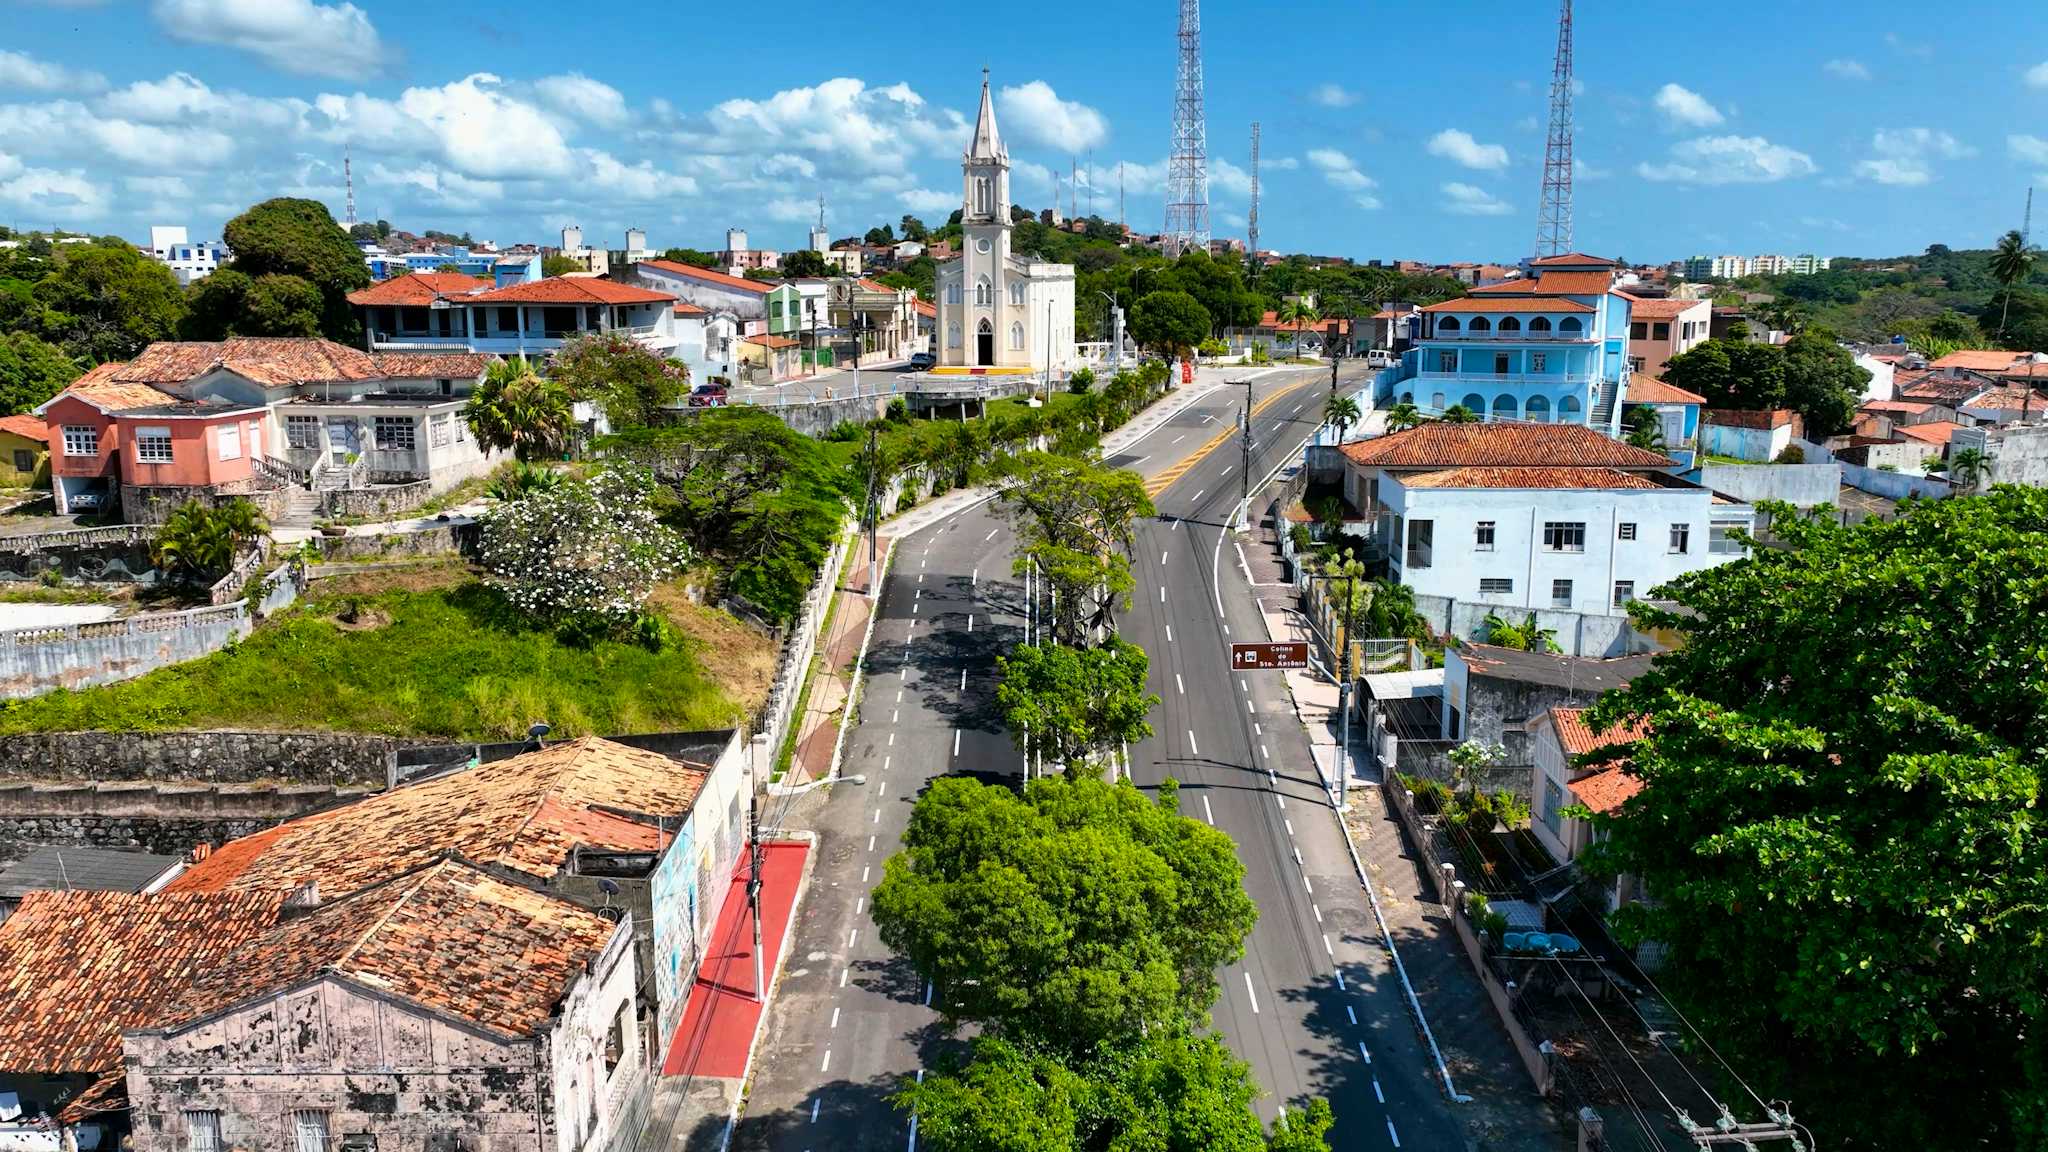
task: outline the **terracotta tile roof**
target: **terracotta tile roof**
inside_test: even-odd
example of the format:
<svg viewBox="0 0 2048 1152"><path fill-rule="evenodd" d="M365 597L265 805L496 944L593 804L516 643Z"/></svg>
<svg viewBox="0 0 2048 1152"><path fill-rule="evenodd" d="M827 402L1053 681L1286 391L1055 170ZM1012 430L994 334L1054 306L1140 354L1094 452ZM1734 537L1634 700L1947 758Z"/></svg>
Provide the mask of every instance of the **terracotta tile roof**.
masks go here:
<svg viewBox="0 0 2048 1152"><path fill-rule="evenodd" d="M541 879L554 877L577 845L633 851L646 846L645 822L624 818L594 823L587 815L597 808L674 820L690 811L707 775L704 770L661 755L596 738L581 738L373 796L347 806L305 816L245 840L231 842L185 872L169 887L173 890L287 890L312 879L331 897L351 892L453 850L478 863L501 865Z"/></svg>
<svg viewBox="0 0 2048 1152"><path fill-rule="evenodd" d="M1911 425L1897 425L1894 430L1900 435L1932 444L1945 446L1949 443L1952 433L1965 426L1955 422L1940 420Z"/></svg>
<svg viewBox="0 0 2048 1152"><path fill-rule="evenodd" d="M616 926L609 920L571 902L495 878L464 861L450 859L433 863L283 921L244 943L194 977L187 995L156 1026L170 1029L330 975L506 1036L528 1037L549 1020L575 977L602 953Z"/></svg>
<svg viewBox="0 0 2048 1152"><path fill-rule="evenodd" d="M1361 465L1394 468L1517 467L1555 466L1666 469L1676 464L1666 456L1621 442L1579 424L1455 423L1438 422L1342 446L1346 457Z"/></svg>
<svg viewBox="0 0 2048 1152"><path fill-rule="evenodd" d="M687 316L708 315L707 310L698 306L685 301L678 300L673 307L674 314L680 316Z"/></svg>
<svg viewBox="0 0 2048 1152"><path fill-rule="evenodd" d="M1278 331L1297 332L1304 331L1327 333L1329 324L1336 323L1340 334L1349 332L1349 319L1335 317L1327 317L1323 320L1305 325L1298 321L1280 322L1278 312L1268 311L1263 314L1259 327Z"/></svg>
<svg viewBox="0 0 2048 1152"><path fill-rule="evenodd" d="M217 368L226 369L266 387L285 387L313 383L372 380L382 378L375 361L368 353L321 338L295 337L235 337L219 342L160 342L150 345L112 376L118 382L166 387L186 383Z"/></svg>
<svg viewBox="0 0 2048 1152"><path fill-rule="evenodd" d="M1859 411L1883 413L1897 413L1915 415L1925 413L1937 406L1931 402L1918 402L1895 400L1871 400L1859 405Z"/></svg>
<svg viewBox="0 0 2048 1152"><path fill-rule="evenodd" d="M1990 372L2004 372L2020 361L2028 354L2002 350L1979 350L1965 349L1951 352L1930 362L1933 369L1959 369Z"/></svg>
<svg viewBox="0 0 2048 1152"><path fill-rule="evenodd" d="M1697 308L1710 311L1710 302L1706 300L1686 300L1663 298L1636 298L1631 307L1632 319L1666 320L1675 318L1686 312Z"/></svg>
<svg viewBox="0 0 2048 1152"><path fill-rule="evenodd" d="M860 278L856 281L860 287L868 291L893 294L898 290L868 278Z"/></svg>
<svg viewBox="0 0 2048 1152"><path fill-rule="evenodd" d="M1643 787L1642 782L1621 766L1612 766L1573 781L1568 786L1576 800L1594 813L1611 813L1621 808L1627 800L1639 793Z"/></svg>
<svg viewBox="0 0 2048 1152"><path fill-rule="evenodd" d="M1427 313L1464 312L1592 313L1594 309L1589 305L1567 299L1545 299L1530 297L1471 296L1441 302L1423 307L1421 311Z"/></svg>
<svg viewBox="0 0 2048 1152"><path fill-rule="evenodd" d="M1952 405L1973 396L1991 385L1988 377L1967 373L1957 377L1950 377L1936 370L1930 370L1917 374L1895 373L1894 388L1896 397L1913 400L1925 400Z"/></svg>
<svg viewBox="0 0 2048 1152"><path fill-rule="evenodd" d="M1617 261L1577 252L1573 252L1534 259L1530 261L1532 267L1598 265L1611 268L1617 266Z"/></svg>
<svg viewBox="0 0 2048 1152"><path fill-rule="evenodd" d="M670 274L711 284L766 295L774 286L717 271L671 261L657 259L640 262L636 267L653 268Z"/></svg>
<svg viewBox="0 0 2048 1152"><path fill-rule="evenodd" d="M57 401L69 396L89 404L104 413L109 413L163 403L170 398L167 394L146 384L123 383L114 376L127 366L124 362L109 362L97 366L86 373L50 400L37 407L35 413L40 415Z"/></svg>
<svg viewBox="0 0 2048 1152"><path fill-rule="evenodd" d="M492 354L448 352L401 353L381 352L372 355L381 376L388 379L475 379L481 377L498 357Z"/></svg>
<svg viewBox="0 0 2048 1152"><path fill-rule="evenodd" d="M919 315L936 318L937 310L935 302L926 301L918 298L913 305L914 309Z"/></svg>
<svg viewBox="0 0 2048 1152"><path fill-rule="evenodd" d="M1472 289L1475 293L1494 294L1556 295L1605 295L1612 289L1612 274L1602 271L1547 271L1533 278L1522 278Z"/></svg>
<svg viewBox="0 0 2048 1152"><path fill-rule="evenodd" d="M755 334L742 337L744 341L772 349L781 349L795 347L799 344L798 340L786 336L771 334Z"/></svg>
<svg viewBox="0 0 2048 1152"><path fill-rule="evenodd" d="M222 956L274 924L282 894L262 893L141 895L122 892L29 892L0 928L0 1014L0 1067L12 1072L89 1072L119 1067L122 1030L155 1023L200 973L217 968Z"/></svg>
<svg viewBox="0 0 2048 1152"><path fill-rule="evenodd" d="M1655 489L1662 486L1639 473L1599 467L1462 467L1414 473L1396 473L1394 478L1405 488L1520 489L1580 489L1584 490Z"/></svg>
<svg viewBox="0 0 2048 1152"><path fill-rule="evenodd" d="M49 433L47 424L38 417L28 414L15 414L0 418L0 429L22 437L44 443L48 442Z"/></svg>
<svg viewBox="0 0 2048 1152"><path fill-rule="evenodd" d="M463 298L464 304L485 305L528 303L565 305L658 303L674 301L673 294L594 277L578 276L558 276L499 288Z"/></svg>
<svg viewBox="0 0 2048 1152"><path fill-rule="evenodd" d="M1610 745L1633 743L1650 733L1647 718L1634 718L1629 724L1613 726L1596 734L1584 720L1588 709L1561 707L1554 707L1549 710L1549 717L1565 755L1574 759Z"/></svg>
<svg viewBox="0 0 2048 1152"><path fill-rule="evenodd" d="M2048 413L2048 392L2017 385L2007 384L1985 390L1966 399L1965 403L1972 408L2019 411L2024 408L2037 413ZM0 427L4 427L4 421L0 421Z"/></svg>
<svg viewBox="0 0 2048 1152"><path fill-rule="evenodd" d="M1564 688L1587 697L1596 697L1605 690L1623 685L1648 670L1655 659L1655 654L1645 653L1622 657L1596 658L1532 652L1474 643L1461 643L1456 650L1461 661L1467 665L1472 675Z"/></svg>
<svg viewBox="0 0 2048 1152"><path fill-rule="evenodd" d="M459 273L420 272L401 275L347 294L349 303L365 306L429 305L439 298L466 295L491 289L494 285L494 280Z"/></svg>
<svg viewBox="0 0 2048 1152"><path fill-rule="evenodd" d="M1656 377L1643 374L1633 374L1629 377L1624 403L1675 404L1692 404L1703 405L1707 402L1702 396L1666 383Z"/></svg>

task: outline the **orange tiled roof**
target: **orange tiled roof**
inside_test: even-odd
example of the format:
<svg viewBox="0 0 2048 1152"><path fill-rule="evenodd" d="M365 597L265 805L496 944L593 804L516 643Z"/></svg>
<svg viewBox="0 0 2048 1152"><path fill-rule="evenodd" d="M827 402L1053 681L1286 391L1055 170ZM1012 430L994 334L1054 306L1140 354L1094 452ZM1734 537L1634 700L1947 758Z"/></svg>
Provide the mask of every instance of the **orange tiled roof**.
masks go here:
<svg viewBox="0 0 2048 1152"><path fill-rule="evenodd" d="M435 862L281 922L245 942L195 976L185 997L155 1025L172 1028L331 975L503 1035L527 1037L548 1021L576 976L602 953L615 928L611 921L568 901L490 876L467 862L452 859Z"/></svg>
<svg viewBox="0 0 2048 1152"><path fill-rule="evenodd" d="M1584 490L1653 489L1661 486L1639 473L1604 467L1492 467L1473 466L1414 473L1397 473L1395 478L1406 488L1522 489L1580 489Z"/></svg>
<svg viewBox="0 0 2048 1152"><path fill-rule="evenodd" d="M594 277L576 276L559 276L510 285L463 298L465 304L487 305L524 303L565 305L658 303L674 301L672 294Z"/></svg>
<svg viewBox="0 0 2048 1152"><path fill-rule="evenodd" d="M36 413L41 414L57 401L69 396L82 401L105 413L109 413L168 402L173 397L147 384L121 382L115 375L127 366L125 362L107 362L94 367L50 400L37 407Z"/></svg>
<svg viewBox="0 0 2048 1152"><path fill-rule="evenodd" d="M913 302L914 309L918 314L929 317L936 317L937 311L935 302L918 299Z"/></svg>
<svg viewBox="0 0 2048 1152"><path fill-rule="evenodd" d="M1687 300L1664 298L1634 298L1635 302L1631 306L1631 314L1633 319L1660 320L1672 319L1695 308L1710 308L1710 300Z"/></svg>
<svg viewBox="0 0 2048 1152"><path fill-rule="evenodd" d="M1603 271L1545 271L1533 279L1523 278L1475 288L1474 293L1495 294L1551 295L1603 295L1611 291L1613 279L1611 273Z"/></svg>
<svg viewBox="0 0 2048 1152"><path fill-rule="evenodd" d="M1952 433L1965 426L1951 421L1932 421L1913 425L1899 425L1894 428L1898 434L1932 444L1946 446L1950 441Z"/></svg>
<svg viewBox="0 0 2048 1152"><path fill-rule="evenodd" d="M1587 710L1582 708L1552 707L1549 716L1565 755L1574 759L1610 745L1633 743L1648 735L1650 730L1646 718L1633 718L1629 724L1612 726L1603 732L1595 733L1584 720Z"/></svg>
<svg viewBox="0 0 2048 1152"><path fill-rule="evenodd" d="M1526 297L1469 296L1440 302L1423 307L1421 311L1427 313L1468 312L1590 313L1595 310L1589 305L1567 299L1545 299Z"/></svg>
<svg viewBox="0 0 2048 1152"><path fill-rule="evenodd" d="M2014 384L2008 384L1986 389L1964 401L1972 408L1999 410L2019 410L2024 408L2034 412L2048 413L2048 393ZM4 426L4 421L0 421L0 426Z"/></svg>
<svg viewBox="0 0 2048 1152"><path fill-rule="evenodd" d="M1594 813L1611 813L1621 808L1627 800L1639 793L1643 787L1642 781L1617 764L1571 782L1568 786L1576 800Z"/></svg>
<svg viewBox="0 0 2048 1152"><path fill-rule="evenodd" d="M435 352L403 353L380 352L372 355L382 377L389 379L474 379L482 376L498 357L487 353Z"/></svg>
<svg viewBox="0 0 2048 1152"><path fill-rule="evenodd" d="M1937 406L1931 402L1916 402L1896 400L1871 400L1859 405L1859 411L1883 413L1899 413L1913 415L1922 414Z"/></svg>
<svg viewBox="0 0 2048 1152"><path fill-rule="evenodd" d="M1669 384L1656 377L1643 374L1631 374L1623 403L1706 404L1705 397Z"/></svg>
<svg viewBox="0 0 2048 1152"><path fill-rule="evenodd" d="M38 442L47 443L49 435L47 424L37 416L26 414L15 414L0 418L0 429Z"/></svg>
<svg viewBox="0 0 2048 1152"><path fill-rule="evenodd" d="M1342 451L1351 461L1366 466L1396 468L1514 467L1562 466L1667 469L1676 463L1665 456L1615 440L1580 424L1458 423L1437 421L1388 435L1344 445Z"/></svg>
<svg viewBox="0 0 2048 1152"><path fill-rule="evenodd" d="M686 301L678 300L673 307L674 314L680 316L696 316L708 314L707 310Z"/></svg>
<svg viewBox="0 0 2048 1152"><path fill-rule="evenodd" d="M1617 266L1617 261L1576 252L1557 255L1530 260L1531 267L1569 266L1588 265L1595 264L1611 268Z"/></svg>
<svg viewBox="0 0 2048 1152"><path fill-rule="evenodd" d="M1937 369L1960 369L1987 372L2004 372L2027 355L2026 353L1998 350L1964 349L1951 352L1931 362L1930 367Z"/></svg>
<svg viewBox="0 0 2048 1152"><path fill-rule="evenodd" d="M798 340L785 336L765 333L743 336L744 341L773 349L779 349L795 347L799 344Z"/></svg>
<svg viewBox="0 0 2048 1152"><path fill-rule="evenodd" d="M29 892L0 929L0 1033L0 1067L13 1072L77 1073L119 1068L122 1030L154 1024L202 972L217 969L223 955L275 924L281 893L130 894L114 891Z"/></svg>
<svg viewBox="0 0 2048 1152"><path fill-rule="evenodd" d="M494 280L457 273L430 272L416 272L398 276L347 294L349 303L366 306L429 305L442 297L467 295L490 289L494 286Z"/></svg>
<svg viewBox="0 0 2048 1152"><path fill-rule="evenodd" d="M234 337L218 342L159 342L150 345L111 377L119 382L164 387L183 384L217 368L227 369L265 387L286 387L311 383L372 380L381 376L374 359L366 352L322 338L296 337Z"/></svg>
<svg viewBox="0 0 2048 1152"><path fill-rule="evenodd" d="M639 850L648 846L644 830L653 824L623 817L596 823L588 815L597 809L671 819L689 812L707 775L703 770L661 755L597 738L581 738L366 798L353 804L295 819L273 830L227 844L177 878L171 890L286 890L312 879L330 896L349 893L453 850L478 863L501 865L544 880L554 876L578 844L618 850Z"/></svg>
<svg viewBox="0 0 2048 1152"><path fill-rule="evenodd" d="M724 287L733 288L764 295L772 289L772 285L735 276L714 270L661 259L641 261L637 266L644 268L653 268L670 274Z"/></svg>
<svg viewBox="0 0 2048 1152"><path fill-rule="evenodd" d="M1263 314L1259 327L1289 332L1299 332L1303 331L1327 333L1329 324L1336 324L1340 334L1349 332L1349 320L1345 318L1331 317L1305 325L1299 321L1280 322L1278 312L1268 311Z"/></svg>

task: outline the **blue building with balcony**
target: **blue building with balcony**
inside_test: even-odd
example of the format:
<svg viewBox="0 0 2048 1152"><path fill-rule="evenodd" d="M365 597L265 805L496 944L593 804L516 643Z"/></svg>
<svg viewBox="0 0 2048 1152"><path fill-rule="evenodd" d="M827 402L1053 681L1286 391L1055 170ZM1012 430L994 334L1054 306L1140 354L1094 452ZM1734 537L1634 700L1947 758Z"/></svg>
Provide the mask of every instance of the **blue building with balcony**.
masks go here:
<svg viewBox="0 0 2048 1152"><path fill-rule="evenodd" d="M1630 297L1613 289L1615 262L1596 257L1572 254L1533 260L1531 276L1476 289L1471 295L1421 308L1421 330L1399 364L1379 374L1375 393L1381 403L1408 402L1432 416L1460 404L1483 419L1582 424L1612 436L1620 435L1623 397L1629 382Z"/></svg>

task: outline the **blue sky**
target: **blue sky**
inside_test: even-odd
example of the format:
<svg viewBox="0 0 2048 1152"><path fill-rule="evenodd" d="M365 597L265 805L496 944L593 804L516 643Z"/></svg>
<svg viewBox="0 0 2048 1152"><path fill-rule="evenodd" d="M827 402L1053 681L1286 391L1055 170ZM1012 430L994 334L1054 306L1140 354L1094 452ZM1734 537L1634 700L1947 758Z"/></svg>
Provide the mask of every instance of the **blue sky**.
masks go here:
<svg viewBox="0 0 2048 1152"><path fill-rule="evenodd" d="M797 246L822 191L835 236L911 212L941 220L959 200L958 166L983 64L992 68L1019 203L1048 203L1052 171L1092 157L1097 211L1114 219L1120 163L1133 227L1157 229L1170 123L1177 5L1165 0L1072 6L954 5L955 27L914 4L786 3L777 10L673 5L316 3L312 0L0 1L0 221L22 227L72 226L145 238L150 223L184 223L201 239L246 204L280 193L322 198L341 214L341 150L353 146L359 214L507 242L549 242L566 222L617 247L625 226L644 226L655 246L718 247L727 226L746 227L756 247ZM1935 22L1924 3L1743 0L1712 6L1579 4L1577 247L1642 261L1721 251L1891 255L1939 242L1980 247L2017 223L2027 183L2041 184L2048 214L2048 4L1948 2ZM1272 4L1216 0L1204 12L1214 231L1243 235L1250 122L1263 122L1262 245L1366 258L1516 259L1532 247L1556 9L1548 0L1390 0Z"/></svg>

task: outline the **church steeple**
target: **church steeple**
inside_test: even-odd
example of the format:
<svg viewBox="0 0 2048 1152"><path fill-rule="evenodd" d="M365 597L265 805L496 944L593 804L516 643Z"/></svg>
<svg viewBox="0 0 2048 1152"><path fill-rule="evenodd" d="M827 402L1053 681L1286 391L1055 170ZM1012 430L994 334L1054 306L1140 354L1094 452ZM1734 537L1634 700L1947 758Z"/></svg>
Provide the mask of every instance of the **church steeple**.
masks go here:
<svg viewBox="0 0 2048 1152"><path fill-rule="evenodd" d="M1007 161L1007 154L997 130L989 83L989 72L985 66L978 116L968 155L972 159Z"/></svg>

